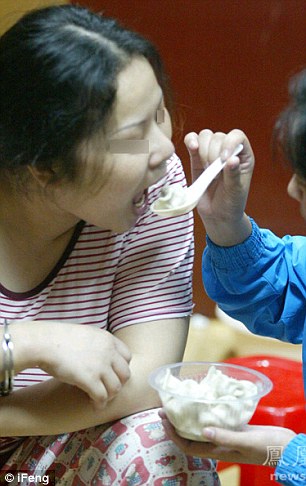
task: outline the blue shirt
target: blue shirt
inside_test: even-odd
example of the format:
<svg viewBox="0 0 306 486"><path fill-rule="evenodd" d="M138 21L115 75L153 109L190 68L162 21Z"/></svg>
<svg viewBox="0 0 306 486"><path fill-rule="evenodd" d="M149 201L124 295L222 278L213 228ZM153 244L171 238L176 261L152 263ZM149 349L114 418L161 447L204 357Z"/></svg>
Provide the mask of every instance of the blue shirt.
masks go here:
<svg viewBox="0 0 306 486"><path fill-rule="evenodd" d="M244 323L252 333L271 337L297 344L303 343L303 360L304 390L306 396L306 328L305 324L306 314L306 237L298 236L287 236L280 238L268 230L260 229L252 219L253 232L248 239L239 245L228 247L219 247L207 237L207 246L204 250L202 272L204 285L208 295L217 302L221 309L234 318ZM297 485L306 484L306 454L301 455L301 451L306 452L306 435L300 434L291 441L285 449L282 460L275 471L275 480L286 485Z"/></svg>

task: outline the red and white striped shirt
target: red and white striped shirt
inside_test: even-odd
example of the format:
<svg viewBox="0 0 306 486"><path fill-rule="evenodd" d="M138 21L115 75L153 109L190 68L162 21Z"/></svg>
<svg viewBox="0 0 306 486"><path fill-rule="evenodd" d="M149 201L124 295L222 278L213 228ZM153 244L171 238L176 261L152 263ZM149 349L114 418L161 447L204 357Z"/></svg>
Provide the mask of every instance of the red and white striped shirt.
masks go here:
<svg viewBox="0 0 306 486"><path fill-rule="evenodd" d="M27 293L13 293L0 285L0 312L1 320L53 320L97 326L112 332L129 325L152 320L183 317L192 313L192 270L194 249L193 244L193 218L192 213L183 216L163 219L154 214L148 209L131 230L123 234L117 234L80 222L69 244L56 266L41 284ZM168 162L167 176L150 188L148 196L150 204L157 198L164 184L186 184L181 162L174 154ZM37 383L50 377L44 372L35 368L26 370L15 377L15 387L19 388ZM0 440L0 452L4 447L4 440Z"/></svg>

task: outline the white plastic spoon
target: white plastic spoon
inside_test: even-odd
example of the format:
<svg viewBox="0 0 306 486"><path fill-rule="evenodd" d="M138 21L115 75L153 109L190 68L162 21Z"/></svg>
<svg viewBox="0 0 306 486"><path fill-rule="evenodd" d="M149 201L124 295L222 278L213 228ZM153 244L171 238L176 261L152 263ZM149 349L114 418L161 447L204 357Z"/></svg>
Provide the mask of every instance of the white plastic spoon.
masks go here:
<svg viewBox="0 0 306 486"><path fill-rule="evenodd" d="M224 167L227 161L222 161L220 157L219 157L205 169L192 185L187 188L183 188L181 185L175 184L165 187L162 191L162 195L155 201L151 205L151 211L162 217L169 217L182 215L194 209L197 205L200 199L211 183ZM243 150L243 145L239 144L232 155L237 155Z"/></svg>

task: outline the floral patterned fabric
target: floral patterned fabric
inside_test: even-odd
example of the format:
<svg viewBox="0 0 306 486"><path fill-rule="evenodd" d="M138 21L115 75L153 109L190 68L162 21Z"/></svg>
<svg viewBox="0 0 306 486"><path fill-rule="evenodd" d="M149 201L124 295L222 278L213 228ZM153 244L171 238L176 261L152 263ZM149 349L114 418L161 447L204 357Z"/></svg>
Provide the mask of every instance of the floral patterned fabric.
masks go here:
<svg viewBox="0 0 306 486"><path fill-rule="evenodd" d="M25 439L2 468L2 472L7 471L27 471L29 475L42 475L50 472L50 478L55 476L55 484L63 486L138 486L142 485L151 486L219 486L220 484L213 460L185 456L173 442L169 441L165 435L157 408L132 415L113 423L59 436L30 437ZM23 486L33 486L35 482L27 481L22 482ZM21 483L16 481L9 483L14 486Z"/></svg>

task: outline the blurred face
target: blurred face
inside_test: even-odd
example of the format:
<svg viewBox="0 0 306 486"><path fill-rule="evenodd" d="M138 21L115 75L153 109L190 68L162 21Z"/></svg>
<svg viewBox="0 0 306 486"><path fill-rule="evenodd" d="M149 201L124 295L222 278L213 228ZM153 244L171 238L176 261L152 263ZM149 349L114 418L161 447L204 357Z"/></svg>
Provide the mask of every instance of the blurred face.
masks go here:
<svg viewBox="0 0 306 486"><path fill-rule="evenodd" d="M296 200L300 203L300 212L305 221L306 221L306 180L296 174L294 174L291 179L288 185L287 190L289 196Z"/></svg>
<svg viewBox="0 0 306 486"><path fill-rule="evenodd" d="M150 64L142 58L136 58L119 74L117 95L111 116L102 134L96 135L84 145L84 168L81 187L70 186L55 190L56 203L60 209L101 228L120 233L132 227L147 208L147 189L165 175L166 167L165 161L173 154L174 148L171 139L172 132L169 114L163 104L163 95Z"/></svg>

